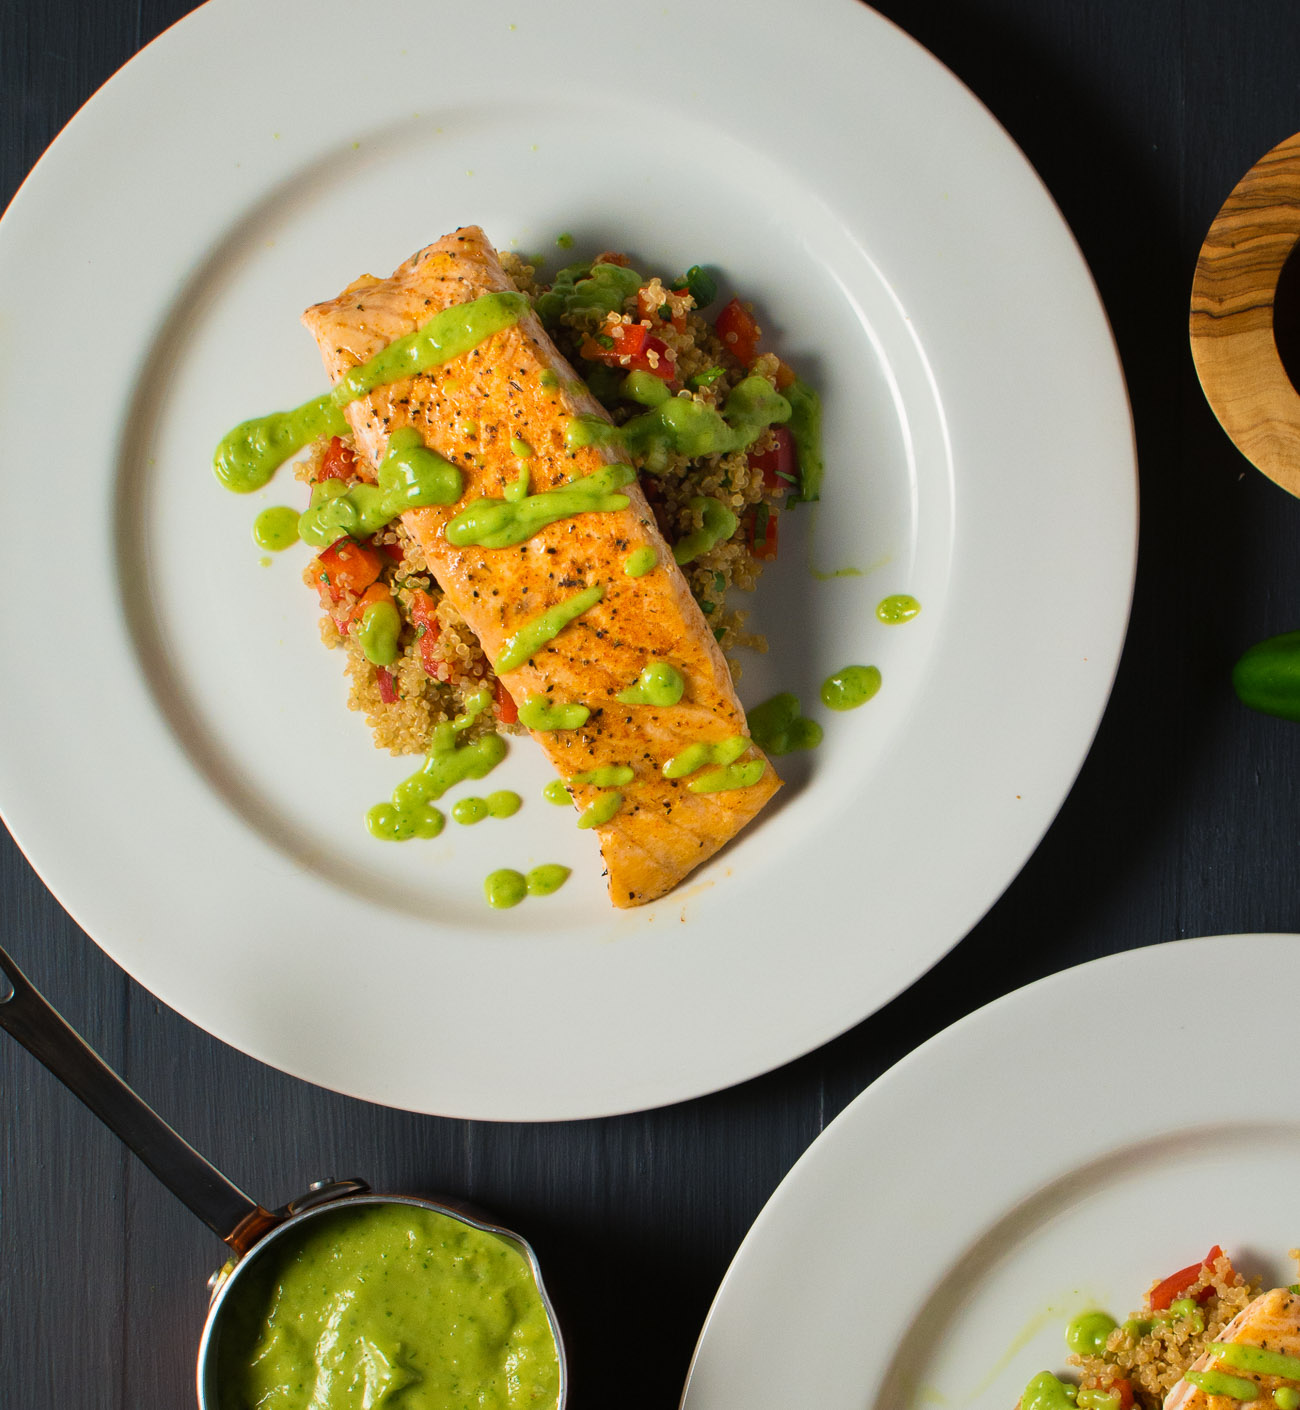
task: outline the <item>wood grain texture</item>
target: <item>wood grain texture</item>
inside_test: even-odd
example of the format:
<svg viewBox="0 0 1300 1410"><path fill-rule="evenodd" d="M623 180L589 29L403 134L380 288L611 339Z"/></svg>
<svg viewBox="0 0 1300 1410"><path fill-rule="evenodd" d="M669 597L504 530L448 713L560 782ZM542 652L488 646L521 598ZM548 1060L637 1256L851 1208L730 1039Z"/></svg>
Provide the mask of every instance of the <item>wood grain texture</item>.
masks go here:
<svg viewBox="0 0 1300 1410"><path fill-rule="evenodd" d="M1227 434L1253 464L1290 493L1300 495L1300 398L1282 361L1275 332L1275 304L1283 271L1300 237L1300 133L1276 145L1252 167L1232 191L1213 222L1198 257L1192 289L1189 329L1193 357L1204 393Z"/></svg>
<svg viewBox="0 0 1300 1410"><path fill-rule="evenodd" d="M1225 195L1260 154L1300 127L1296 98L1300 43L1293 0L950 0L886 0L878 7L929 47L986 102L1037 167L1076 233L1105 301L1130 379L1141 461L1143 521L1137 600L1112 702L1080 779L1043 843L1001 901L950 956L873 1019L805 1059L726 1093L639 1116L548 1126L500 1126L413 1116L352 1101L268 1070L195 1029L124 977L67 919L6 836L0 838L0 935L19 963L179 1130L257 1197L280 1202L320 1175L362 1173L381 1184L471 1197L533 1236L565 1315L574 1363L573 1409L671 1410L712 1294L745 1230L792 1161L853 1096L914 1046L975 1007L1035 978L1102 954L1186 935L1241 930L1300 930L1300 728L1242 711L1227 684L1232 660L1251 640L1300 625L1300 506L1244 467L1198 389L1183 330L1196 251ZM206 1279L223 1249L11 1042L0 1043L0 1357L3 1410L187 1410ZM190 8L186 0L47 0L40 6L0 0L0 193L9 196L74 109L142 43ZM629 1324L661 1349L629 1378L618 1335ZM916 1150L946 1159L935 1133L916 1131ZM592 1280L595 1259L617 1279Z"/></svg>

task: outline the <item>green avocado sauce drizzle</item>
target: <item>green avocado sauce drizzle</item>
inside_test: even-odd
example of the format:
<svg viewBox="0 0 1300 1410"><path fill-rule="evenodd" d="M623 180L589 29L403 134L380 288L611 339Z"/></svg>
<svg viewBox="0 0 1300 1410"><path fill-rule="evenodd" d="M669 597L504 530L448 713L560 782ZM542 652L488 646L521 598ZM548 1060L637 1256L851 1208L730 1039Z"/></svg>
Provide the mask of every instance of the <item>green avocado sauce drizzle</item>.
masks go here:
<svg viewBox="0 0 1300 1410"><path fill-rule="evenodd" d="M474 500L449 521L444 530L447 541L457 547L478 546L490 548L503 548L525 541L559 519L590 512L612 512L628 508L629 498L616 491L635 480L635 471L627 463L617 462L605 466L589 475L536 494L500 499L484 497ZM527 486L527 467L520 482Z"/></svg>
<svg viewBox="0 0 1300 1410"><path fill-rule="evenodd" d="M530 307L524 295L511 291L488 293L470 302L440 311L413 333L397 339L370 359L349 371L330 391L290 411L274 413L239 424L221 440L214 455L214 470L220 482L233 492L248 493L266 484L281 464L312 441L325 436L346 435L351 431L342 408L378 387L410 377L465 354L492 335L518 322Z"/></svg>
<svg viewBox="0 0 1300 1410"><path fill-rule="evenodd" d="M662 775L670 780L695 774L687 786L690 791L701 794L725 791L748 787L758 782L766 768L766 760L756 759L740 763L736 762L750 746L751 740L741 734L721 741L692 744L662 766Z"/></svg>
<svg viewBox="0 0 1300 1410"><path fill-rule="evenodd" d="M488 906L498 909L511 908L524 900L526 896L550 896L563 885L571 873L570 869L558 864L543 864L531 869L526 875L512 869L500 869L489 874L483 883Z"/></svg>
<svg viewBox="0 0 1300 1410"><path fill-rule="evenodd" d="M486 801L489 813L494 818L503 819L512 816L519 811L523 800L519 794L511 790L496 790L488 795Z"/></svg>
<svg viewBox="0 0 1300 1410"><path fill-rule="evenodd" d="M1280 1386L1273 1391L1273 1400L1280 1410L1300 1410L1300 1390L1290 1386Z"/></svg>
<svg viewBox="0 0 1300 1410"><path fill-rule="evenodd" d="M706 496L695 496L689 500L689 509L702 515L702 523L699 529L683 536L673 547L673 556L679 566L684 566L706 553L719 543L730 539L738 525L738 519L732 510L717 499Z"/></svg>
<svg viewBox="0 0 1300 1410"><path fill-rule="evenodd" d="M1242 1377L1232 1376L1216 1370L1186 1372L1184 1378L1187 1382L1213 1396L1222 1396L1241 1401L1249 1401L1257 1398L1259 1387L1257 1383Z"/></svg>
<svg viewBox="0 0 1300 1410"><path fill-rule="evenodd" d="M253 540L261 549L278 552L285 550L298 541L298 512L287 506L270 506L259 513L254 522L252 533Z"/></svg>
<svg viewBox="0 0 1300 1410"><path fill-rule="evenodd" d="M590 445L621 446L632 456L641 460L650 473L663 473L674 454L695 458L744 450L770 425L787 422L791 414L791 403L764 378L750 375L739 382L729 395L722 411L685 397L672 396L617 428L600 416L577 416L566 427L566 445L570 450Z"/></svg>
<svg viewBox="0 0 1300 1410"><path fill-rule="evenodd" d="M596 584L549 608L527 623L508 639L501 654L493 664L498 676L515 669L526 662L568 625L600 602L604 595L604 585Z"/></svg>
<svg viewBox="0 0 1300 1410"><path fill-rule="evenodd" d="M624 562L624 572L628 577L637 578L644 576L653 570L658 564L658 556L657 551L652 545L646 545L631 552Z"/></svg>
<svg viewBox="0 0 1300 1410"><path fill-rule="evenodd" d="M710 742L697 742L671 758L662 767L661 773L665 778L674 779L685 777L711 764L725 766L737 760L750 746L750 739L742 735L736 735L720 741Z"/></svg>
<svg viewBox="0 0 1300 1410"><path fill-rule="evenodd" d="M558 778L549 782L543 789L543 798L549 803L556 805L563 806L572 802L572 796L563 780Z"/></svg>
<svg viewBox="0 0 1300 1410"><path fill-rule="evenodd" d="M823 736L822 725L801 715L799 700L792 692L782 692L747 712L747 721L753 738L768 755L781 756L802 749L812 749L821 743Z"/></svg>
<svg viewBox="0 0 1300 1410"><path fill-rule="evenodd" d="M875 614L880 622L891 625L906 623L914 618L921 611L921 604L917 599L909 594L896 594L884 598L876 607Z"/></svg>
<svg viewBox="0 0 1300 1410"><path fill-rule="evenodd" d="M823 682L820 693L822 701L827 707L839 711L845 711L858 708L876 695L880 689L882 678L879 669L873 666L854 665L835 672Z"/></svg>
<svg viewBox="0 0 1300 1410"><path fill-rule="evenodd" d="M458 800L453 806L451 812L453 820L462 825L474 825L489 816L488 805L484 799L474 796L468 796Z"/></svg>
<svg viewBox="0 0 1300 1410"><path fill-rule="evenodd" d="M392 432L387 453L377 469L377 484L352 484L336 479L325 479L312 486L310 507L298 518L297 531L303 541L315 547L326 548L344 536L361 538L371 535L409 508L455 503L463 492L463 474L459 468L425 446L420 431L408 426Z"/></svg>
<svg viewBox="0 0 1300 1410"><path fill-rule="evenodd" d="M1044 1371L1035 1376L1025 1388L1020 1400L1020 1410L1075 1410L1075 1387L1066 1385L1050 1372Z"/></svg>
<svg viewBox="0 0 1300 1410"><path fill-rule="evenodd" d="M1105 1348L1110 1332L1116 1328L1116 1321L1102 1310L1091 1310L1080 1314L1071 1320L1067 1326L1065 1334L1066 1343L1071 1352L1081 1356L1100 1354Z"/></svg>
<svg viewBox="0 0 1300 1410"><path fill-rule="evenodd" d="M590 709L582 704L552 701L544 696L526 696L518 703L518 719L528 729L540 732L578 729L585 723L590 715Z"/></svg>
<svg viewBox="0 0 1300 1410"><path fill-rule="evenodd" d="M618 694L616 698L621 703L630 705L645 704L662 707L674 706L681 700L685 687L685 681L680 671L669 662L655 660L650 662L641 670L636 683Z"/></svg>
<svg viewBox="0 0 1300 1410"><path fill-rule="evenodd" d="M360 624L354 629L356 637L366 659L373 665L386 667L394 663L400 655L399 640L402 624L400 615L393 601L385 599L369 605L363 614Z"/></svg>
<svg viewBox="0 0 1300 1410"><path fill-rule="evenodd" d="M562 886L570 874L570 869L558 864L542 864L530 870L526 877L526 886L529 895L544 896L552 894Z"/></svg>
<svg viewBox="0 0 1300 1410"><path fill-rule="evenodd" d="M1234 1369L1293 1380L1300 1380L1300 1357L1290 1355L1247 1344L1214 1342L1211 1346L1215 1359Z"/></svg>
<svg viewBox="0 0 1300 1410"><path fill-rule="evenodd" d="M623 794L615 789L599 794L594 802L580 814L576 825L581 829L589 829L606 823L612 819L623 806Z"/></svg>
<svg viewBox="0 0 1300 1410"><path fill-rule="evenodd" d="M568 783L586 784L604 789L621 787L630 783L636 775L633 768L627 765L608 765L595 769L579 773L572 776Z"/></svg>
<svg viewBox="0 0 1300 1410"><path fill-rule="evenodd" d="M430 748L423 767L395 787L390 802L373 806L366 815L367 830L379 840L402 841L415 837L437 837L445 821L441 812L428 806L458 782L485 777L507 754L506 742L494 732L469 743L457 744L457 736L492 704L492 692L482 688L467 700L465 712L450 722L440 722L432 732Z"/></svg>

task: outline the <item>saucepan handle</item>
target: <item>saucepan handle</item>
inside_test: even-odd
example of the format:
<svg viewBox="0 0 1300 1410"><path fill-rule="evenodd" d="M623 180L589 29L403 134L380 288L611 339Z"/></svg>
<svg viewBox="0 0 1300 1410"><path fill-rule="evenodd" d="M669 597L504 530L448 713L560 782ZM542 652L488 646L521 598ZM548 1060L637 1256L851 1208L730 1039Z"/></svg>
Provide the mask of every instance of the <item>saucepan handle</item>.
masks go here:
<svg viewBox="0 0 1300 1410"><path fill-rule="evenodd" d="M76 1033L23 974L4 950L0 948L0 1024L118 1136L183 1203L237 1252L242 1253L279 1220L228 1180L164 1122Z"/></svg>

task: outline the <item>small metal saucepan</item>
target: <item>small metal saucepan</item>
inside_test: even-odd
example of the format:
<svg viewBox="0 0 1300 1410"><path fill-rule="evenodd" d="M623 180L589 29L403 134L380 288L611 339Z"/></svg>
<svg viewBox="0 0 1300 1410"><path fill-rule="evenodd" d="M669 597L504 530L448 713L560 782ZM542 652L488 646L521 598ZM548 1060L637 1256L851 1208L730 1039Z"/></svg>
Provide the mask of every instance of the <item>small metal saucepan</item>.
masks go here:
<svg viewBox="0 0 1300 1410"><path fill-rule="evenodd" d="M227 1244L236 1257L211 1278L212 1299L200 1342L197 1367L197 1393L200 1410L222 1410L217 1379L220 1339L229 1312L250 1285L245 1275L283 1237L306 1222L344 1208L382 1204L408 1205L442 1214L513 1244L527 1260L555 1340L559 1369L557 1410L562 1410L567 1400L568 1374L561 1331L532 1246L518 1234L480 1218L461 1207L412 1196L375 1194L362 1179L321 1180L281 1209L271 1212L245 1194L191 1147L110 1069L23 975L4 950L0 948L0 1024L98 1116L182 1202Z"/></svg>

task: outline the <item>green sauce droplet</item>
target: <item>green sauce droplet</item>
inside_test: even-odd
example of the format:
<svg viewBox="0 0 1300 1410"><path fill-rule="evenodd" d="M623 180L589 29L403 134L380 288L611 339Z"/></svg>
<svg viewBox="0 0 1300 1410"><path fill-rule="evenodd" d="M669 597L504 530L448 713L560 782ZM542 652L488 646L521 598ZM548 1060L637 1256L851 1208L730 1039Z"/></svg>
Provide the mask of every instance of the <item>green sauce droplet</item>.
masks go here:
<svg viewBox="0 0 1300 1410"><path fill-rule="evenodd" d="M298 520L298 532L303 541L315 547L327 547L343 536L363 538L375 533L407 509L456 502L463 492L463 476L461 470L424 445L421 434L412 427L401 427L391 435L388 451L377 470L378 485L359 483L351 485L336 479L323 480L313 486L310 507Z"/></svg>
<svg viewBox="0 0 1300 1410"><path fill-rule="evenodd" d="M352 628L367 660L377 666L385 667L394 663L401 653L398 643L402 625L400 615L393 601L385 599L371 604L364 612L360 624Z"/></svg>
<svg viewBox="0 0 1300 1410"><path fill-rule="evenodd" d="M553 701L544 696L526 696L518 705L518 719L530 730L544 732L579 729L590 716L590 709L582 704Z"/></svg>
<svg viewBox="0 0 1300 1410"><path fill-rule="evenodd" d="M589 829L603 824L611 820L622 807L623 797L619 791L611 791L600 794L592 804L582 812L577 821L577 826L581 829Z"/></svg>
<svg viewBox="0 0 1300 1410"><path fill-rule="evenodd" d="M793 693L783 692L748 711L747 719L753 739L768 753L775 756L782 756L798 750L816 748L823 739L823 729L819 723L801 715L798 698Z"/></svg>
<svg viewBox="0 0 1300 1410"><path fill-rule="evenodd" d="M508 673L526 662L573 621L600 602L604 595L604 585L597 584L551 607L526 624L507 640L504 650L494 663L494 669L498 675Z"/></svg>
<svg viewBox="0 0 1300 1410"><path fill-rule="evenodd" d="M548 783L543 790L543 798L549 803L562 806L570 804L573 798L563 780L555 779Z"/></svg>
<svg viewBox="0 0 1300 1410"><path fill-rule="evenodd" d="M488 905L496 909L501 909L514 907L524 900L527 893L527 882L524 874L512 869L499 869L488 875L484 882L484 890Z"/></svg>
<svg viewBox="0 0 1300 1410"><path fill-rule="evenodd" d="M636 684L621 692L616 697L620 703L632 705L645 704L662 707L669 707L677 704L683 696L685 685L684 678L679 670L668 662L652 661L645 666L640 673Z"/></svg>
<svg viewBox="0 0 1300 1410"><path fill-rule="evenodd" d="M845 711L859 707L875 696L880 688L882 680L880 671L874 666L855 666L847 667L831 675L823 682L820 693L822 701L827 707L839 711Z"/></svg>
<svg viewBox="0 0 1300 1410"><path fill-rule="evenodd" d="M570 248L574 245L574 238L572 234L568 232L563 232L556 237L556 245L561 248L566 250Z"/></svg>
<svg viewBox="0 0 1300 1410"><path fill-rule="evenodd" d="M740 734L720 741L694 743L667 761L662 768L663 776L670 779L685 777L708 765L728 766L737 760L750 746L750 739Z"/></svg>
<svg viewBox="0 0 1300 1410"><path fill-rule="evenodd" d="M617 428L598 417L578 416L566 427L566 444L569 449L595 444L622 444L631 455L641 460L650 473L663 473L674 454L694 459L744 450L769 426L787 421L791 415L791 403L760 376L748 376L732 390L722 411L685 397L670 397Z"/></svg>
<svg viewBox="0 0 1300 1410"><path fill-rule="evenodd" d="M1257 1383L1246 1378L1233 1376L1214 1370L1186 1372L1184 1378L1188 1383L1204 1391L1211 1396L1221 1396L1242 1401L1250 1401L1257 1398L1258 1387Z"/></svg>
<svg viewBox="0 0 1300 1410"><path fill-rule="evenodd" d="M489 808L487 803L484 799L474 796L470 796L458 800L453 806L451 811L453 819L458 823L464 825L473 825L485 819L489 814Z"/></svg>
<svg viewBox="0 0 1300 1410"><path fill-rule="evenodd" d="M366 826L371 835L379 840L390 841L404 841L416 838L434 838L441 833L445 824L445 817L438 809L423 805L401 809L392 803L381 803L369 809L366 815Z"/></svg>
<svg viewBox="0 0 1300 1410"><path fill-rule="evenodd" d="M519 458L524 459L530 458L534 453L532 446L521 437L515 436L511 438L510 447L512 454Z"/></svg>
<svg viewBox="0 0 1300 1410"><path fill-rule="evenodd" d="M1065 1385L1049 1372L1044 1371L1033 1378L1026 1387L1020 1399L1020 1410L1075 1410L1075 1387Z"/></svg>
<svg viewBox="0 0 1300 1410"><path fill-rule="evenodd" d="M400 338L345 375L330 391L292 410L246 421L223 437L214 455L214 471L222 485L236 492L250 492L267 483L279 465L317 438L348 435L351 429L341 408L378 387L413 376L468 352L494 333L517 323L530 307L524 295L511 291L486 294L473 301L440 311L413 333Z"/></svg>
<svg viewBox="0 0 1300 1410"><path fill-rule="evenodd" d="M433 731L429 752L421 768L396 786L390 802L378 805L367 813L367 825L372 834L385 840L401 841L417 836L436 836L443 826L443 814L427 806L460 781L484 778L507 754L505 739L494 733L485 735L470 743L457 745L457 736L492 704L492 693L484 688L467 700L464 713L452 721L439 723ZM437 818L436 831L417 831L422 819L428 826L430 814Z"/></svg>
<svg viewBox="0 0 1300 1410"><path fill-rule="evenodd" d="M272 506L263 510L254 521L252 534L254 542L261 548L277 552L285 550L298 540L298 511L286 506Z"/></svg>
<svg viewBox="0 0 1300 1410"><path fill-rule="evenodd" d="M1283 1386L1275 1389L1273 1393L1273 1400L1280 1410L1300 1410L1300 1391L1291 1386Z"/></svg>
<svg viewBox="0 0 1300 1410"><path fill-rule="evenodd" d="M526 884L528 894L536 896L544 896L552 894L562 886L572 872L569 868L556 864L543 864L532 869L527 873Z"/></svg>
<svg viewBox="0 0 1300 1410"><path fill-rule="evenodd" d="M635 776L633 768L627 765L610 765L575 774L569 783L586 784L601 788L617 788L629 784Z"/></svg>
<svg viewBox="0 0 1300 1410"><path fill-rule="evenodd" d="M702 515L702 523L700 528L682 537L673 547L673 556L679 566L684 566L706 553L719 543L730 539L737 529L739 521L733 511L718 500L707 496L694 496L689 502L689 509Z"/></svg>
<svg viewBox="0 0 1300 1410"><path fill-rule="evenodd" d="M624 563L624 571L627 576L637 578L644 576L653 570L658 564L658 556L657 551L652 545L645 545L629 554Z"/></svg>
<svg viewBox="0 0 1300 1410"><path fill-rule="evenodd" d="M1067 1345L1072 1352L1082 1356L1099 1354L1104 1350L1108 1336L1116 1327L1116 1321L1103 1311L1094 1310L1083 1313L1071 1320L1066 1329L1065 1338Z"/></svg>
<svg viewBox="0 0 1300 1410"><path fill-rule="evenodd" d="M522 797L517 793L510 790L498 790L489 794L486 800L488 811L492 817L500 819L508 818L518 812L522 804Z"/></svg>
<svg viewBox="0 0 1300 1410"><path fill-rule="evenodd" d="M627 508L630 502L627 496L616 492L635 480L635 471L627 463L617 462L605 466L589 475L540 493L497 499L485 497L474 500L448 522L444 530L447 541L457 547L478 546L492 548L504 548L526 540L558 520L583 513L620 511ZM521 477L526 489L527 480Z"/></svg>
<svg viewBox="0 0 1300 1410"><path fill-rule="evenodd" d="M752 786L760 780L766 769L766 761L761 758L740 763L732 764L726 767L708 769L691 779L687 786L691 792L701 794L728 791Z"/></svg>
<svg viewBox="0 0 1300 1410"><path fill-rule="evenodd" d="M882 622L888 624L900 624L911 620L921 611L921 605L915 597L905 594L887 596L876 606L876 616Z"/></svg>

